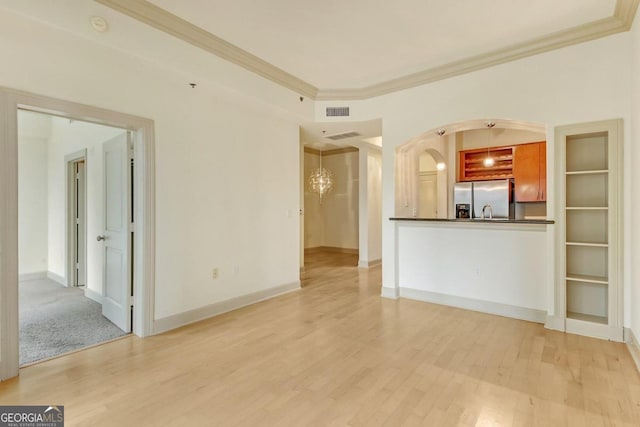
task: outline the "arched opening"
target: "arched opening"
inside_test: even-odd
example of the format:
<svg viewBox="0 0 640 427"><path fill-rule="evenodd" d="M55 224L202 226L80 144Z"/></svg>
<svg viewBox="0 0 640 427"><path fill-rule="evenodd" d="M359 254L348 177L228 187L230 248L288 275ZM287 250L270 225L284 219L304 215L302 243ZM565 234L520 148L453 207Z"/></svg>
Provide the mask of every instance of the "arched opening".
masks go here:
<svg viewBox="0 0 640 427"><path fill-rule="evenodd" d="M491 151L503 147L515 147L535 142L544 142L546 138L546 125L536 123L505 119L476 119L445 125L429 130L411 139L396 149L396 185L395 216L400 217L431 218L455 218L455 209L453 199L453 187L456 182L469 180L513 178L511 172L506 173L498 171L503 165L479 167L498 170L495 174L485 173L484 178L464 177L464 163L461 167L460 155L466 151L474 150L480 152L486 149L490 157ZM546 200L537 200L519 204L517 216L538 216L542 217L546 215ZM540 161L546 164L546 155Z"/></svg>
<svg viewBox="0 0 640 427"><path fill-rule="evenodd" d="M417 217L424 218L446 218L447 214L447 188L446 161L439 151L429 148L418 154L418 185L417 190L418 194Z"/></svg>

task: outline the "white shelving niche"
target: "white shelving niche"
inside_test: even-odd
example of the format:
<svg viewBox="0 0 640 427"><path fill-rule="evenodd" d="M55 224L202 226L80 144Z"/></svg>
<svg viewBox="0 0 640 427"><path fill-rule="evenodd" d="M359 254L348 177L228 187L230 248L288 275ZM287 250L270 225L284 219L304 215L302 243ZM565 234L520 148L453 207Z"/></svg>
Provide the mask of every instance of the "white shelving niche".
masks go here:
<svg viewBox="0 0 640 427"><path fill-rule="evenodd" d="M556 299L556 312L564 322L565 331L615 341L623 341L622 306L622 264L621 260L622 248L621 186L622 178L622 120L603 121L558 127L555 133L556 155L556 204L558 224L557 232Z"/></svg>

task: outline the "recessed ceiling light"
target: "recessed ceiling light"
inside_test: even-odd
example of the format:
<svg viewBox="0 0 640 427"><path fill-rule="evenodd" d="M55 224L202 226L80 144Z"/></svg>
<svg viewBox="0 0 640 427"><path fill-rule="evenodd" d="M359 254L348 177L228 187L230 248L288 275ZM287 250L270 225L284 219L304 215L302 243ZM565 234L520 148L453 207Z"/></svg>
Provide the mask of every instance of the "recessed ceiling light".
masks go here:
<svg viewBox="0 0 640 427"><path fill-rule="evenodd" d="M107 22L103 17L98 16L94 16L90 18L90 22L92 27L96 32L100 32L101 33L106 32L109 30L109 26Z"/></svg>

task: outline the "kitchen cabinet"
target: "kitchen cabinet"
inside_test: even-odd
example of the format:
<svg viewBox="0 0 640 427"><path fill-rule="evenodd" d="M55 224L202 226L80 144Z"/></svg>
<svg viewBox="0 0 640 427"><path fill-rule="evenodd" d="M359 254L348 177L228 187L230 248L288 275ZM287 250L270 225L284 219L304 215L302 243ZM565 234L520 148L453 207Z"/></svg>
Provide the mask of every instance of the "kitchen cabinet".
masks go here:
<svg viewBox="0 0 640 427"><path fill-rule="evenodd" d="M494 147L465 150L459 151L459 167L458 182L471 181L504 179L513 178L513 146L502 146L500 147ZM494 164L488 167L483 164L484 160L489 156L494 159Z"/></svg>
<svg viewBox="0 0 640 427"><path fill-rule="evenodd" d="M557 310L563 319L566 331L621 342L623 338L621 285L622 281L622 212L620 204L622 199L621 120L606 121L560 127L556 129L557 193L558 197L557 212L558 225L557 242L558 263L556 268Z"/></svg>
<svg viewBox="0 0 640 427"><path fill-rule="evenodd" d="M546 201L546 141L537 142L517 145L514 149L513 175L515 184L515 198L516 202L541 202Z"/></svg>

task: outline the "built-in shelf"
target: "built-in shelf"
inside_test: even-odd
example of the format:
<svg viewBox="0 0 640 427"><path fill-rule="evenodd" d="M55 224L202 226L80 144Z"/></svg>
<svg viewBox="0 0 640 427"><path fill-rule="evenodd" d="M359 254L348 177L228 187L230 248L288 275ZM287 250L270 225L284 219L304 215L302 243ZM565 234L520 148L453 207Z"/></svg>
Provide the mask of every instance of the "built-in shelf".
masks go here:
<svg viewBox="0 0 640 427"><path fill-rule="evenodd" d="M567 170L566 175L593 175L604 174L608 174L608 170L586 170L584 171L568 171Z"/></svg>
<svg viewBox="0 0 640 427"><path fill-rule="evenodd" d="M599 284L607 285L608 281L607 277L598 276L582 275L575 274L573 275L567 275L566 280L570 281Z"/></svg>
<svg viewBox="0 0 640 427"><path fill-rule="evenodd" d="M468 172L479 172L477 171L487 172L499 170L512 170L512 166L510 165L495 165L497 166L487 167L482 166L478 167L467 167L466 170Z"/></svg>
<svg viewBox="0 0 640 427"><path fill-rule="evenodd" d="M506 147L493 147L465 150L459 152L459 167L460 165L458 182L484 180L492 180L513 178L513 146ZM484 167L484 162L487 157L491 157L495 163L489 167Z"/></svg>
<svg viewBox="0 0 640 427"><path fill-rule="evenodd" d="M602 211L607 211L609 207L605 206L566 206L565 209L568 210L583 210Z"/></svg>
<svg viewBox="0 0 640 427"><path fill-rule="evenodd" d="M581 313L567 312L567 318L584 321L597 323L606 325L608 322L608 316L600 316L584 314Z"/></svg>
<svg viewBox="0 0 640 427"><path fill-rule="evenodd" d="M567 241L566 244L568 246L579 246L596 247L600 247L607 248L609 244L605 243L601 243L585 242L571 242Z"/></svg>
<svg viewBox="0 0 640 427"><path fill-rule="evenodd" d="M619 216L619 202L621 195L619 183L621 162L620 154L622 121L618 120L559 127L556 130L556 157L559 161L557 172L558 182L556 188L561 199L557 206L558 216L562 217L557 248L559 260L557 286L564 288L564 307L559 308L565 313L565 331L607 339L622 340L623 332L621 321L618 289L620 281L619 246L622 222Z"/></svg>
<svg viewBox="0 0 640 427"><path fill-rule="evenodd" d="M484 161L486 157L485 153L487 153L487 150L483 148L480 153L484 156L482 158L478 157L470 157L465 159L465 164L482 164ZM497 156L491 155L495 162L500 161L510 161L513 159L513 155L503 155ZM476 151L478 150L473 150Z"/></svg>

